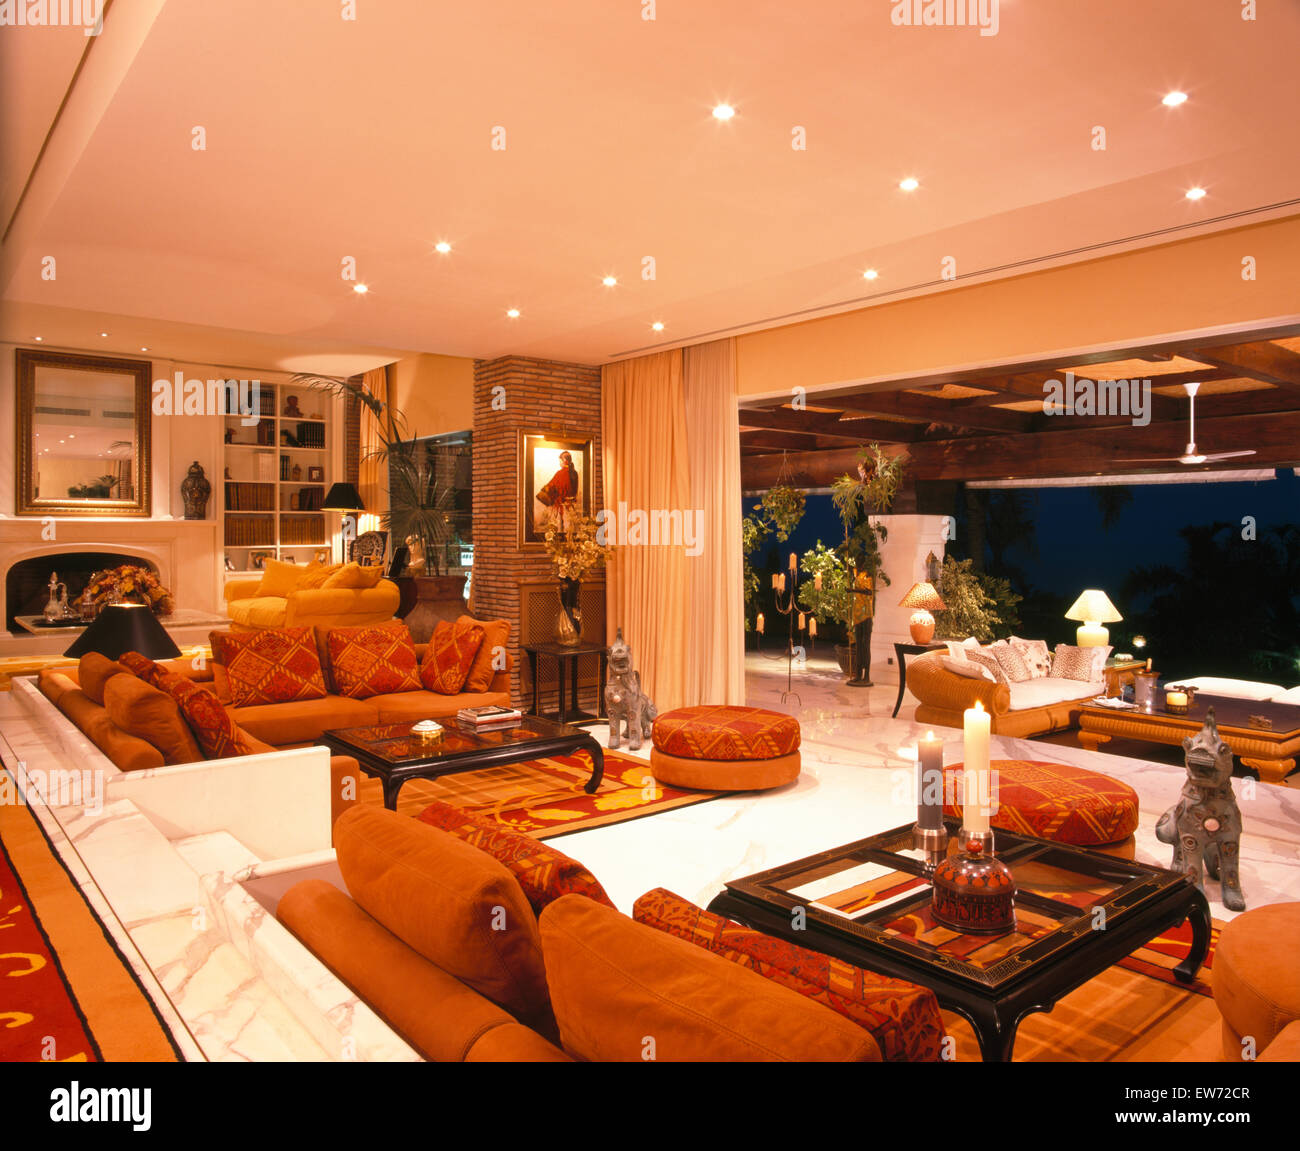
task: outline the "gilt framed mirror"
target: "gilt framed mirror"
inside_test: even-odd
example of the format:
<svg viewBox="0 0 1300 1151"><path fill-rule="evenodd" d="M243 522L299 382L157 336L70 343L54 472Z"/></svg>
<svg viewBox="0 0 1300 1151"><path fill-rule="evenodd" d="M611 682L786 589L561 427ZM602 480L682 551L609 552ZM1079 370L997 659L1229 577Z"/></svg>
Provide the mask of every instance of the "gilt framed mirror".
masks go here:
<svg viewBox="0 0 1300 1151"><path fill-rule="evenodd" d="M151 362L23 349L16 350L16 514L22 516L151 516L150 461Z"/></svg>

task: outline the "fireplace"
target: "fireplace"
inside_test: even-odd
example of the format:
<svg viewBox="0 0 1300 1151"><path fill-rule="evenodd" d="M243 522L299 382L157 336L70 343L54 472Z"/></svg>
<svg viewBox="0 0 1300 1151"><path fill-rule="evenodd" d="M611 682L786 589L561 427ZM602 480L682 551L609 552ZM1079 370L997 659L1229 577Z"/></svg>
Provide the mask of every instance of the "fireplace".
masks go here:
<svg viewBox="0 0 1300 1151"><path fill-rule="evenodd" d="M96 572L126 564L145 567L159 575L158 565L146 556L123 552L103 550L85 550L42 554L17 561L8 570L5 581L6 597L6 627L11 632L21 631L15 620L18 615L41 615L48 600L48 586L51 574L57 572L59 580L66 585L69 604L78 596Z"/></svg>

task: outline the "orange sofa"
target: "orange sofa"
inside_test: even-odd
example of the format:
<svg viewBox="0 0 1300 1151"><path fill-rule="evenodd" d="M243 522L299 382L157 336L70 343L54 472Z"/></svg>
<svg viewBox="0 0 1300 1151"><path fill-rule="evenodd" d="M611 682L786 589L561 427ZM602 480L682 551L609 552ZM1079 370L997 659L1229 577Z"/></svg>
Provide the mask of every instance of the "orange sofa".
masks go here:
<svg viewBox="0 0 1300 1151"><path fill-rule="evenodd" d="M883 1048L870 1030L812 997L669 933L620 914L581 865L538 841L503 846L512 833L490 828L472 843L447 830L376 807L360 806L348 810L334 827L337 856L346 891L322 879L304 880L285 892L275 912L281 923L425 1057L437 1061L881 1061ZM937 1052L943 1024L932 992L901 981L867 975L877 993L903 1004L881 1014L889 1035L898 1033L901 1018L925 1031L924 1050Z"/></svg>
<svg viewBox="0 0 1300 1151"><path fill-rule="evenodd" d="M258 595L262 580L233 580L226 583L224 593L227 614L236 630L251 630L277 627L312 626L327 630L334 627L357 626L393 619L399 605L401 591L393 581L381 580L374 588L318 588L293 590L282 596Z"/></svg>

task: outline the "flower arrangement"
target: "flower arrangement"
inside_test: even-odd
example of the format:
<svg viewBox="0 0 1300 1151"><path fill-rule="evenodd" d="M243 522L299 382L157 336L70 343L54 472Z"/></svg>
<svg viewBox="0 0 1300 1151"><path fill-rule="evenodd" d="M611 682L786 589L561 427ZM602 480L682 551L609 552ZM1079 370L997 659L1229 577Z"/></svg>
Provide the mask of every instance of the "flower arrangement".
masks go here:
<svg viewBox="0 0 1300 1151"><path fill-rule="evenodd" d="M112 603L125 601L147 604L157 616L171 615L175 606L173 597L152 571L144 567L132 565L122 565L115 568L96 572L74 604L79 608L93 607L97 609Z"/></svg>
<svg viewBox="0 0 1300 1151"><path fill-rule="evenodd" d="M578 580L591 570L603 564L607 556L613 549L599 539L599 530L595 519L584 514L571 499L558 506L558 513L548 524L545 534L545 546L556 575L565 580Z"/></svg>

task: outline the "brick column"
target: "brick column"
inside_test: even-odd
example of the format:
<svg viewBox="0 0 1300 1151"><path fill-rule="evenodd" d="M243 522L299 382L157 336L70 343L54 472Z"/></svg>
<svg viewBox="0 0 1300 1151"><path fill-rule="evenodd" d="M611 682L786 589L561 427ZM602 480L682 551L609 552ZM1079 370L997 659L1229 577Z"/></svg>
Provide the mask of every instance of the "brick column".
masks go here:
<svg viewBox="0 0 1300 1151"><path fill-rule="evenodd" d="M474 566L472 592L475 614L481 618L505 619L511 622L512 696L520 698L519 640L521 579L555 578L543 548L519 548L520 435L525 432L593 440L592 515L602 506L601 451L601 373L599 367L509 356L475 363L473 473Z"/></svg>

